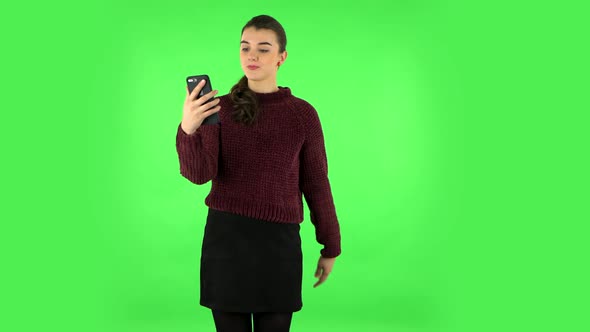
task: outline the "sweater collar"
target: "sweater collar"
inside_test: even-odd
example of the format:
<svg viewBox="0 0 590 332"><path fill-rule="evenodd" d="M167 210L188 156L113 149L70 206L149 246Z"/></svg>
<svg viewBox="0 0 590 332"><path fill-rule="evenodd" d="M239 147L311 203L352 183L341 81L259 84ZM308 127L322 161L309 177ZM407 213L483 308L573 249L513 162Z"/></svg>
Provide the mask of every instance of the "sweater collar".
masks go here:
<svg viewBox="0 0 590 332"><path fill-rule="evenodd" d="M278 86L279 90L275 92L267 93L261 93L255 92L259 102L262 103L266 103L279 102L283 100L287 97L291 96L291 92L290 88L286 87L284 87Z"/></svg>

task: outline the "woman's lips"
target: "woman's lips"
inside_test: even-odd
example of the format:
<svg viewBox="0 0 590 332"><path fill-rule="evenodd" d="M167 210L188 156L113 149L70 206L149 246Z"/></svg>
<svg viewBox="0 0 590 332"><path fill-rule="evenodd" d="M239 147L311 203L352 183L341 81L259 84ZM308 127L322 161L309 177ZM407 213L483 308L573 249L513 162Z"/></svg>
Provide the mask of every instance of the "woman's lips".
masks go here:
<svg viewBox="0 0 590 332"><path fill-rule="evenodd" d="M249 68L247 69L254 70L260 68L257 66L250 65L246 67Z"/></svg>

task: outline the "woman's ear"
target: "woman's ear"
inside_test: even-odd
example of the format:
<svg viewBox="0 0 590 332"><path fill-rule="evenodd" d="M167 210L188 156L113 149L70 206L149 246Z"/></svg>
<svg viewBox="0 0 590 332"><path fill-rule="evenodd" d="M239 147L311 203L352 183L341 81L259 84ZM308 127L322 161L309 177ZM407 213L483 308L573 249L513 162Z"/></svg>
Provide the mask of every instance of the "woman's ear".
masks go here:
<svg viewBox="0 0 590 332"><path fill-rule="evenodd" d="M281 56L281 62L284 62L286 60L287 56L287 51L285 50Z"/></svg>
<svg viewBox="0 0 590 332"><path fill-rule="evenodd" d="M280 67L284 62L287 56L287 52L285 50L280 56L280 60L277 64L278 67Z"/></svg>

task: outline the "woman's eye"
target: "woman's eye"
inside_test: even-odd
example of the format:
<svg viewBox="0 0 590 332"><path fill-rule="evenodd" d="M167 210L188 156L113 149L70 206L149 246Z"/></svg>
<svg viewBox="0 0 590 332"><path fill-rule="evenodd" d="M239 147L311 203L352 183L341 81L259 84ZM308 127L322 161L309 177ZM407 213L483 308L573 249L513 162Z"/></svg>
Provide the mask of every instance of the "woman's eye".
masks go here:
<svg viewBox="0 0 590 332"><path fill-rule="evenodd" d="M259 51L259 52L264 53L270 52L268 51L270 50L262 49L260 50ZM240 49L244 52L246 52L250 50L247 48L244 48Z"/></svg>

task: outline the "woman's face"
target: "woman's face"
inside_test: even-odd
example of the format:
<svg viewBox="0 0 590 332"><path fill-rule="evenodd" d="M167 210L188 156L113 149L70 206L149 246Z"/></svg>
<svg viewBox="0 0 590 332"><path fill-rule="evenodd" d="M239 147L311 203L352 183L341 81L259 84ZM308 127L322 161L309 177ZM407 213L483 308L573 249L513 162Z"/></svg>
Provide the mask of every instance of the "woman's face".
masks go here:
<svg viewBox="0 0 590 332"><path fill-rule="evenodd" d="M245 29L242 35L240 46L240 57L242 69L249 80L258 81L264 81L268 79L275 79L279 63L282 64L286 58L286 51L279 54L279 46L277 41L275 32L267 29L257 29L253 26Z"/></svg>

